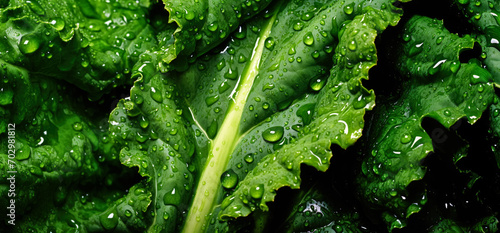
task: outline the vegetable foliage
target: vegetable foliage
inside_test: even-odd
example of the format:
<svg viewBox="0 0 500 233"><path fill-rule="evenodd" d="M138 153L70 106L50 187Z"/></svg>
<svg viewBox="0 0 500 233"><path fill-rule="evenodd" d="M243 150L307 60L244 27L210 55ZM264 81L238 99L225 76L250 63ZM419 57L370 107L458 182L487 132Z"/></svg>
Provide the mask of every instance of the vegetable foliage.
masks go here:
<svg viewBox="0 0 500 233"><path fill-rule="evenodd" d="M15 223L9 218L1 224L2 231L17 232L397 232L497 232L500 206L500 128L498 88L500 84L500 3L494 1L450 0L436 5L440 14L426 8L432 1L374 0L259 0L157 1L47 0L25 1L0 1L0 123L0 167L4 170L0 184L0 204L7 207L15 200ZM14 198L10 179L12 170L16 170ZM15 123L15 141L10 137Z"/></svg>

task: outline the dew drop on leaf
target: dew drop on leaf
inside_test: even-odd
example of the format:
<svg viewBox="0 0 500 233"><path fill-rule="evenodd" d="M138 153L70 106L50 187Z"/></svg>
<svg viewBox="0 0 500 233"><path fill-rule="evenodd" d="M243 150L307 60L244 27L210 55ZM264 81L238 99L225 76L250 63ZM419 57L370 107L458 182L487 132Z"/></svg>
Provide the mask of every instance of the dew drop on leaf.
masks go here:
<svg viewBox="0 0 500 233"><path fill-rule="evenodd" d="M81 131L83 129L83 125L79 122L77 122L73 124L73 129L76 131Z"/></svg>
<svg viewBox="0 0 500 233"><path fill-rule="evenodd" d="M238 39L244 39L246 36L246 27L244 26L239 26L237 30L235 36Z"/></svg>
<svg viewBox="0 0 500 233"><path fill-rule="evenodd" d="M147 128L149 125L149 121L144 117L146 116L142 115L141 116L139 119L139 123L142 129L143 128Z"/></svg>
<svg viewBox="0 0 500 233"><path fill-rule="evenodd" d="M407 134L405 134L401 137L400 142L403 144L405 144L410 142L412 138L411 135Z"/></svg>
<svg viewBox="0 0 500 233"><path fill-rule="evenodd" d="M343 9L345 14L349 15L353 13L354 9L354 1L353 3L346 5L345 5Z"/></svg>
<svg viewBox="0 0 500 233"><path fill-rule="evenodd" d="M325 84L326 83L326 79L316 78L318 79L311 79L309 84L312 90L317 91L321 90Z"/></svg>
<svg viewBox="0 0 500 233"><path fill-rule="evenodd" d="M283 136L284 132L284 128L280 126L276 126L268 129L263 132L262 135L264 139L265 140L269 142L276 142L280 140Z"/></svg>
<svg viewBox="0 0 500 233"><path fill-rule="evenodd" d="M229 189L233 188L237 185L238 181L238 177L236 173L231 169L229 169L222 174L221 179L221 183L223 187Z"/></svg>
<svg viewBox="0 0 500 233"><path fill-rule="evenodd" d="M311 32L308 32L305 36L304 34L303 40L304 44L308 45L309 46L313 45L314 43L314 38Z"/></svg>
<svg viewBox="0 0 500 233"><path fill-rule="evenodd" d="M217 102L219 99L219 95L214 95L216 96L210 96L205 99L205 102L207 106L210 106ZM222 87L222 84L221 85Z"/></svg>
<svg viewBox="0 0 500 233"><path fill-rule="evenodd" d="M156 91L155 87L151 87L150 91L150 95L152 99L159 103L161 103L163 100L161 93L157 90Z"/></svg>
<svg viewBox="0 0 500 233"><path fill-rule="evenodd" d="M349 50L354 51L356 50L357 46L356 41L352 40L348 45Z"/></svg>
<svg viewBox="0 0 500 233"><path fill-rule="evenodd" d="M39 38L38 38L34 35L26 35L22 37L20 41L19 48L21 51L21 52L25 54L29 54L35 52L40 47L41 43Z"/></svg>
<svg viewBox="0 0 500 233"><path fill-rule="evenodd" d="M250 193L251 197L255 199L261 199L264 193L264 186L263 184L259 184L252 187L251 186Z"/></svg>
<svg viewBox="0 0 500 233"><path fill-rule="evenodd" d="M248 163L252 163L254 160L254 156L251 154L247 154L244 158L244 160Z"/></svg>
<svg viewBox="0 0 500 233"><path fill-rule="evenodd" d="M265 47L270 50L273 50L275 43L275 42L274 38L270 37L266 39L265 42Z"/></svg>
<svg viewBox="0 0 500 233"><path fill-rule="evenodd" d="M194 12L190 11L187 11L186 9L186 13L184 17L184 18L189 21L193 20L195 16Z"/></svg>
<svg viewBox="0 0 500 233"><path fill-rule="evenodd" d="M304 27L304 24L300 21L295 21L293 24L293 28L295 31L299 31L303 29L302 28Z"/></svg>
<svg viewBox="0 0 500 233"><path fill-rule="evenodd" d="M99 217L101 224L102 225L104 229L109 231L114 229L118 224L118 217L114 210L112 210L103 214Z"/></svg>
<svg viewBox="0 0 500 233"><path fill-rule="evenodd" d="M65 25L65 21L63 19L59 18L56 18L54 19L49 22L52 26L52 27L58 31L62 31L64 29Z"/></svg>

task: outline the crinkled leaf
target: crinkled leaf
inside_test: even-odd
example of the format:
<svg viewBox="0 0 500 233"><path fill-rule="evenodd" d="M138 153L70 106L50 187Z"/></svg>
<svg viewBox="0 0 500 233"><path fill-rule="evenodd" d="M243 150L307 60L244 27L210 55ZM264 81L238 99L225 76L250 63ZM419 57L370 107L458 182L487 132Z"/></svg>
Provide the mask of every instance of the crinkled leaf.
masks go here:
<svg viewBox="0 0 500 233"><path fill-rule="evenodd" d="M0 9L0 36L4 39L0 41L0 73L7 76L5 82L1 84L3 88L15 93L14 100L15 109L23 108L23 104L18 101L23 97L35 97L15 92L15 88L5 83L30 83L33 75L41 75L52 78L64 80L87 91L94 97L98 97L119 85L132 83L127 74L139 59L139 55L156 45L153 27L149 25L147 17L151 3L147 0L135 1L130 0L113 2L97 0L61 1L39 0L41 1L10 1L7 7ZM5 105L5 100L0 104Z"/></svg>
<svg viewBox="0 0 500 233"><path fill-rule="evenodd" d="M492 140L495 142L492 146L492 149L494 153L497 164L497 166L500 170L500 116L499 118L500 112L500 101L498 97L499 96L495 96L494 102L495 103L490 106L490 132L492 136Z"/></svg>
<svg viewBox="0 0 500 233"><path fill-rule="evenodd" d="M459 63L458 53L465 48L472 48L473 40L467 36L460 38L444 29L441 21L415 15L407 24L405 30L403 51L400 60L402 73L410 78L404 87L404 94L395 102L387 102L379 107L374 122L369 135L367 152L362 165L362 172L358 178L362 198L367 202L371 209L381 210L383 219L388 225L389 230L404 227L409 216L419 211L426 202L426 190L419 186L412 193L408 187L412 181L422 180L426 172L426 168L421 165L423 160L433 149L431 136L438 136L443 133L438 131L426 132L421 125L423 118L428 117L435 119L447 129L462 117L466 117L470 123L476 122L488 105L492 103L494 94L490 74L475 64ZM443 37L437 44L438 37Z"/></svg>
<svg viewBox="0 0 500 233"><path fill-rule="evenodd" d="M77 227L63 222L53 221L69 210L68 203L72 201L75 194L74 190L79 190L90 184L112 186L116 175L108 175L109 164L99 163L112 158L113 149L109 148L109 141L104 140L104 135L100 129L100 115L94 112L80 109L86 102L81 98L76 98L70 94L80 93L70 88L66 89L60 83L53 80L35 79L31 86L37 100L33 105L32 114L26 116L29 120L22 121L14 125L9 123L9 133L3 134L0 152L0 167L5 171L15 171L15 173L3 172L0 184L0 192L3 197L8 197L11 179L6 179L14 177L16 187L15 194L17 220L20 226L12 229L16 232L28 232L33 230L56 229L67 231ZM1 198L1 203L7 207L11 198ZM8 208L2 212L7 215ZM47 215L49 209L54 211ZM15 158L11 157L15 152ZM78 220L75 224L81 224ZM104 151L109 154L103 155Z"/></svg>
<svg viewBox="0 0 500 233"><path fill-rule="evenodd" d="M168 230L183 225L183 232L200 232L211 228L206 225L218 212L218 208L226 194L238 195L243 191L249 201L239 212L222 204L221 214L234 217L248 213L256 206L266 210L266 202L273 199L275 190L283 186L299 187L300 164L305 163L323 171L327 169L331 155L330 147L333 142L345 148L353 144L361 135L364 112L374 106L374 93L361 86L361 79L367 79L368 71L377 61L374 38L389 25L396 25L402 12L387 1L366 2L362 1L335 2L327 1L303 1L297 2L279 1L258 16L243 25L223 44L212 53L201 56L186 71L173 70L165 74L160 74L162 68L155 65L163 56L159 53L147 54L146 63L137 65L132 75L139 78L132 89L130 98L121 101L110 117L112 137L122 145L120 159L125 165L139 167L139 173L147 179L148 191L152 193L151 211L155 213L149 229L164 228ZM157 187L176 184L176 193L181 191L179 202L164 203L165 190ZM175 220L162 220L163 208L174 206L179 213L188 212ZM335 47L336 58L332 62L332 53ZM261 188L248 193L256 185ZM336 66L328 74L335 60ZM177 167L169 171L172 163ZM220 229L232 230L222 225Z"/></svg>
<svg viewBox="0 0 500 233"><path fill-rule="evenodd" d="M163 0L165 8L168 12L168 22L176 25L170 25L168 29L159 35L165 38L159 38L159 50L164 64L160 64L162 70L167 71L170 67L177 70L183 70L187 69L187 61L193 61L197 57L207 52L229 37L232 32L238 29L239 26L265 8L272 0L237 0L223 1L219 0L199 1L181 1L183 0L169 1ZM168 66L171 62L173 66Z"/></svg>
<svg viewBox="0 0 500 233"><path fill-rule="evenodd" d="M469 226L463 226L459 224L455 221L450 219L445 219L433 226L429 230L429 232L434 233L462 233L466 232L481 233L492 233L498 231L498 220L495 216L491 216L483 219L472 226L468 227Z"/></svg>
<svg viewBox="0 0 500 233"><path fill-rule="evenodd" d="M499 16L500 8L500 2L496 1L480 0L471 1L459 0L455 0L455 2L462 10L464 14L469 20L470 23L475 27L477 35L476 35L482 47L482 53L481 57L487 70L491 73L497 86L500 86L500 20Z"/></svg>
<svg viewBox="0 0 500 233"><path fill-rule="evenodd" d="M158 73L151 75L145 71L149 68L142 68L146 75L138 79L130 92L133 99L121 100L115 110L111 113L110 118L112 136L124 146L120 153L120 161L127 167L139 167L139 174L147 178L147 191L152 193L151 213L152 218L149 222L148 231L157 232L164 230L168 232L178 232L177 225L181 223L182 213L186 210L192 188L193 176L187 166L194 151L193 139L188 122L182 116L182 109L178 108L178 101L173 100L178 94L174 84L170 85L163 75Z"/></svg>
<svg viewBox="0 0 500 233"><path fill-rule="evenodd" d="M235 192L222 203L222 217L234 217L245 216L257 208L267 210L267 202L273 201L276 194L275 190L285 186L297 189L300 184L300 167L302 163L312 166L321 171L325 171L328 167L331 156L330 146L336 144L343 148L349 147L360 137L364 123L363 117L365 112L374 106L374 94L363 87L361 81L368 78L368 70L376 64L377 59L374 41L378 32L382 31L390 24L382 19L383 18L398 17L398 15L388 11L368 9L346 24L339 36L339 42L335 54L336 64L330 72L330 76L324 88L318 93L315 105L306 111L311 111L310 116L302 121L310 121L299 133L291 143L262 158L255 168L238 185ZM300 100L295 104L301 104Z"/></svg>
<svg viewBox="0 0 500 233"><path fill-rule="evenodd" d="M361 224L360 214L347 203L342 195L334 189L330 187L326 187L321 180L312 186L309 190L302 190L296 201L292 202L293 207L288 217L279 230L279 232L361 232L368 232L366 228L364 230ZM269 224L277 225L274 222Z"/></svg>

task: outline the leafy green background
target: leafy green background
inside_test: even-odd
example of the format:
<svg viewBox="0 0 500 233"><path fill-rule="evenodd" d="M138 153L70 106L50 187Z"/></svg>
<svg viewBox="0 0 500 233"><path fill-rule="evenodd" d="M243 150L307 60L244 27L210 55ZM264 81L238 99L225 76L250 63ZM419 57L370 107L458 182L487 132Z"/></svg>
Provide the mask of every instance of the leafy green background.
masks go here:
<svg viewBox="0 0 500 233"><path fill-rule="evenodd" d="M166 11L162 2L75 0L57 4L52 1L0 1L0 76L0 132L4 137L7 123L16 122L18 184L18 232L161 232L179 232L191 223L208 232L497 232L500 189L500 135L498 89L498 46L493 41L499 37L498 3L489 1L415 1L407 3L380 0L316 1L166 1ZM0 182L0 205L7 206L7 182L5 173ZM0 167L6 169L7 140L1 140ZM217 157L219 146L230 147L221 161ZM249 90L237 86L246 83L244 77L254 83ZM240 104L238 93L247 93L246 102ZM0 227L8 231L13 230L4 222ZM223 141L227 134L237 142ZM241 120L232 120L239 109ZM255 55L262 56L255 65ZM206 176L205 171L217 171Z"/></svg>

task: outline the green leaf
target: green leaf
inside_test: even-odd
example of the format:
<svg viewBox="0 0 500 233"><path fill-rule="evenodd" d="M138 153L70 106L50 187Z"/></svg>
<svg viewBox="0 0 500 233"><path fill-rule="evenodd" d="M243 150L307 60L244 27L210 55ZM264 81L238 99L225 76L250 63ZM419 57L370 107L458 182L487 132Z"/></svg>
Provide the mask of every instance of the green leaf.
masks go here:
<svg viewBox="0 0 500 233"><path fill-rule="evenodd" d="M159 38L159 49L162 59L160 66L164 73L171 67L177 70L183 70L187 69L187 61L192 62L199 56L207 52L229 37L232 32L238 29L239 26L265 8L272 0L236 0L224 1L220 0L200 1L192 1L188 2L180 0L170 1L163 0L165 8L168 12L168 22L175 25L170 25L166 33L159 34L165 38ZM168 66L171 62L174 66Z"/></svg>
<svg viewBox="0 0 500 233"><path fill-rule="evenodd" d="M384 30L388 23L381 20L384 15L390 17L389 13L376 10L367 10L364 14L357 16L344 26L335 55L337 64L332 69L326 85L318 94L315 101L315 106L304 111L312 111L310 119L302 118L303 122L310 121L299 133L296 139L273 153L265 156L260 161L238 186L235 192L222 203L222 217L233 217L246 216L257 207L265 211L268 209L266 203L274 200L276 189L286 186L296 189L300 184L300 167L302 163L312 166L321 171L325 171L328 167L331 156L330 145L336 144L343 148L349 147L360 137L364 124L363 117L366 110L370 110L374 105L375 95L361 85L361 79L368 79L368 70L376 64L377 59L374 41L378 31ZM352 35L361 35L353 40ZM371 24L364 23L367 18ZM295 104L301 104L300 100ZM299 116L301 111L297 110Z"/></svg>
<svg viewBox="0 0 500 233"><path fill-rule="evenodd" d="M400 68L403 75L409 76L410 80L404 85L404 93L395 101L387 101L378 108L373 125L369 134L365 156L362 165L362 173L357 177L362 197L370 208L381 211L383 220L388 224L388 230L405 227L407 218L420 210L427 200L425 189L421 186L416 185L411 190L409 186L411 182L420 180L425 176L426 168L421 164L433 149L431 135L438 144L440 140L446 140L438 129L428 133L422 128L422 121L426 116L436 120L446 128L450 127L461 118L466 117L471 124L476 122L481 116L483 111L492 103L494 94L491 75L485 70L473 63L467 64L459 62L458 53L466 48L472 48L473 40L467 36L460 38L444 29L441 21L419 16L415 16L406 23L405 32L410 34L410 40L406 39L400 59L402 64ZM439 34L443 38L440 43L436 43L436 38Z"/></svg>
<svg viewBox="0 0 500 233"><path fill-rule="evenodd" d="M500 170L500 119L499 114L500 116L500 110L499 97L495 95L494 102L490 107L490 134L492 135L492 139L495 143L492 145L492 149L494 153L497 164L497 166Z"/></svg>
<svg viewBox="0 0 500 233"><path fill-rule="evenodd" d="M69 93L56 82L43 80L31 84L38 101L34 102L33 115L26 116L31 120L17 123L9 123L8 133L2 135L3 140L0 144L0 167L4 170L0 184L0 193L4 198L0 199L1 204L9 207L9 202L13 197L16 202L16 213L19 221L24 221L21 216L40 212L40 208L45 210L64 205L71 194L69 190L92 183L96 180L109 181L103 178L107 172L107 167L99 163L97 157L99 145L103 144L100 139L101 134L92 120L78 108L86 102L67 94ZM44 221L49 217L41 214L36 221ZM10 186L13 179L15 181L14 196ZM19 228L17 232L22 232L24 228ZM57 190L57 195L52 194ZM4 214L9 210L3 210ZM73 90L72 94L78 93ZM15 171L12 173L6 171ZM70 99L74 101L70 103Z"/></svg>
<svg viewBox="0 0 500 233"><path fill-rule="evenodd" d="M142 53L156 45L155 35L153 27L149 25L147 17L151 3L147 0L135 1L130 0L115 2L96 0L75 0L58 2L47 0L38 1L10 1L8 7L0 9L0 37L5 38L0 41L0 54L1 74L8 76L1 85L7 89L13 88L6 82L20 82L29 83L34 75L63 80L75 85L88 92L95 98L99 97L114 87L132 82L127 75ZM14 102L15 108L21 108L22 103ZM14 93L20 96L13 99L22 98L24 94Z"/></svg>
<svg viewBox="0 0 500 233"><path fill-rule="evenodd" d="M500 19L498 13L500 10L500 3L496 1L481 0L473 1L455 0L455 2L463 12L465 17L468 17L469 22L475 27L478 41L481 44L482 50L481 58L486 68L492 75L495 81L495 86L500 87Z"/></svg>
<svg viewBox="0 0 500 233"><path fill-rule="evenodd" d="M294 201L290 203L293 207L283 225L279 228L279 232L363 232L367 232L366 226L363 230L359 212L348 203L345 202L346 198L333 188L324 185L325 180L321 180L305 190L301 190L300 193ZM268 224L278 225L274 222ZM276 212L283 212L279 210Z"/></svg>
<svg viewBox="0 0 500 233"><path fill-rule="evenodd" d="M162 228L174 232L203 232L213 228L207 224L219 214L226 218L247 215L256 208L267 210L266 203L274 199L275 191L283 186L300 187L300 164L304 163L323 171L327 170L331 155L330 146L334 143L346 149L361 136L364 112L374 106L374 93L361 86L361 80L368 78L368 70L376 64L375 36L389 25L396 25L402 12L387 1L366 2L362 1L335 2L327 1L304 1L296 2L278 1L256 17L243 25L223 44L210 53L200 57L184 71L173 70L161 75L162 68L155 65L165 57L160 53L145 54L147 62L135 66L132 77L139 77L131 91L130 97L120 101L117 108L110 115L111 136L121 145L120 159L126 166L139 168L139 174L146 177L148 191L152 193L152 203L148 210L154 213L147 228L152 231ZM178 218L164 221L160 218L166 208L175 208ZM163 202L171 188L158 188L172 184L179 196L171 202ZM234 229L221 223L220 229ZM242 192L247 201L238 198ZM241 209L233 208L241 202ZM335 56L332 62L333 51L336 47ZM231 204L226 204L237 197Z"/></svg>
<svg viewBox="0 0 500 233"><path fill-rule="evenodd" d="M465 232L482 233L492 233L498 231L498 220L495 216L491 216L483 219L472 226L471 227L467 227L459 225L456 221L448 219L444 219L432 227L429 232L436 233L440 233L444 232L451 233L461 233Z"/></svg>

